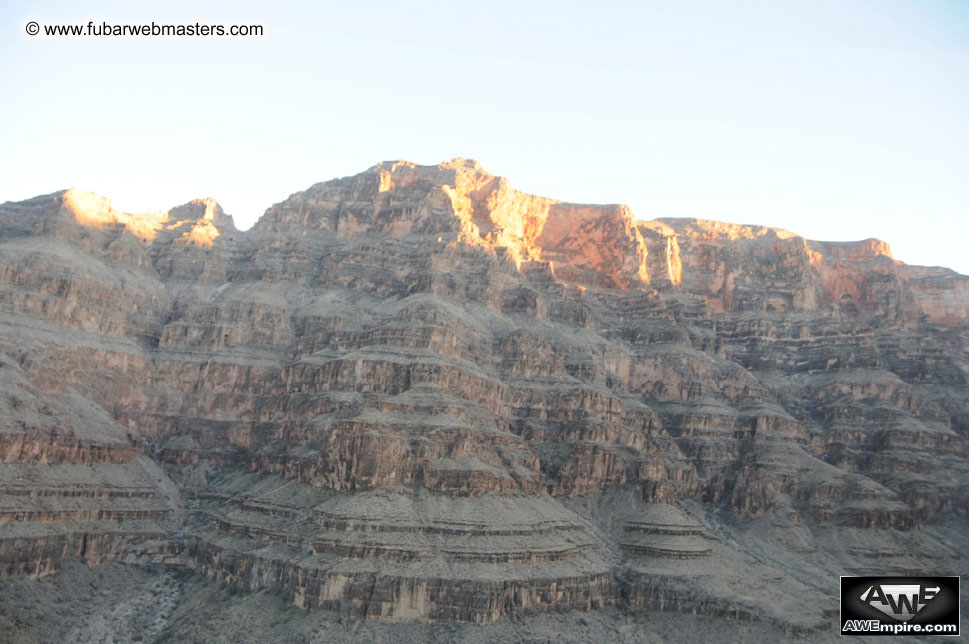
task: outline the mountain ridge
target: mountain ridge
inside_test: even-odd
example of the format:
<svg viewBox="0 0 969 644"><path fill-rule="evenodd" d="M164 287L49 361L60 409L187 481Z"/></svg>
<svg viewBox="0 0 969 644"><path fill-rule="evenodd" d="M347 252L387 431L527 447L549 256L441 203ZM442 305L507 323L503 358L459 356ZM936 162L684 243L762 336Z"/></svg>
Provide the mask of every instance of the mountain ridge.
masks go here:
<svg viewBox="0 0 969 644"><path fill-rule="evenodd" d="M214 201L198 200L138 220L79 190L0 205L0 578L55 575L73 562L163 565L248 591L271 592L301 609L378 620L499 624L522 617L579 611L672 611L760 623L776 633L823 639L832 627L840 575L863 570L895 575L924 569L964 572L969 494L969 300L965 276L895 262L882 241L815 242L775 229L693 220L636 221L624 206L570 204L522 193L465 159L446 167L396 163L309 188L273 205L253 229L239 232ZM166 623L173 634L191 628L190 611Z"/></svg>
<svg viewBox="0 0 969 644"><path fill-rule="evenodd" d="M380 162L359 174L317 183L268 208L250 231L303 233L330 232L340 236L383 234L458 235L451 242L473 245L508 254L519 268L523 262L546 261L561 282L626 288L649 287L654 278L677 288L683 269L679 255L682 238L704 245L775 240L774 248L759 248L760 255L791 256L785 261L808 264L802 270L815 272L817 285L791 295L794 308L814 305L819 298L832 307L861 312L866 306L868 276L893 272L889 267L874 268L880 256L894 261L901 289L912 290L918 313L948 327L969 321L969 308L958 303L969 291L969 278L945 268L912 266L893 259L888 244L875 238L844 242L810 240L785 229L690 218L635 219L629 207L621 204L573 204L519 192L504 178L489 174L475 159L457 158L441 164L425 166L402 160ZM225 227L227 234L242 235L214 199L195 200L174 209L139 215L114 211L107 199L75 189L34 199L59 196L78 216L100 224L120 222L144 241L177 228L182 242L209 246ZM730 306L730 275L713 275L709 285L721 291L717 310ZM347 189L360 191L363 200L355 205L339 201ZM169 220L187 213L188 217L176 225ZM203 213L187 212L202 207Z"/></svg>

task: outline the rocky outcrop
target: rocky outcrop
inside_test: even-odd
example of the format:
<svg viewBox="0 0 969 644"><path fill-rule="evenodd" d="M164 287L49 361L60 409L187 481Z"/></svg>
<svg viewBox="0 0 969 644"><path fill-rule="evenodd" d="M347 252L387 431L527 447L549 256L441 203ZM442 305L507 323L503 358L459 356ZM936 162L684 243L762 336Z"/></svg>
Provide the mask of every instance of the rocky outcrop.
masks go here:
<svg viewBox="0 0 969 644"><path fill-rule="evenodd" d="M873 549L832 547L845 535L876 540L887 552L932 552L933 569L959 568L957 555L943 546L945 516L969 511L969 277L895 262L883 241L816 242L779 229L696 220L636 221L626 206L577 205L521 193L471 160L458 159L435 167L386 161L358 175L315 185L271 207L252 230L240 233L212 199L145 216L118 212L105 199L74 189L0 207L0 562L3 575L46 575L70 560L178 564L246 590L274 587L297 606L381 619L491 622L510 616L615 606L767 621L792 634L827 628L834 592L829 576L872 565ZM794 606L804 596L817 610Z"/></svg>

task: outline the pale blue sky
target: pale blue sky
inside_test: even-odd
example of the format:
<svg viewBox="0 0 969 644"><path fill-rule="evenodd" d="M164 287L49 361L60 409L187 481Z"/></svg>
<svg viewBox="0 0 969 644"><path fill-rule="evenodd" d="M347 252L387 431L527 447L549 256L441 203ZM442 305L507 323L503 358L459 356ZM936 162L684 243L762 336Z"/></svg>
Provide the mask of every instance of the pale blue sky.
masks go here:
<svg viewBox="0 0 969 644"><path fill-rule="evenodd" d="M458 156L475 158L522 190L576 202L627 202L641 219L688 216L782 227L817 240L883 238L904 262L969 268L969 0L684 0L621 2L248 2L87 3L5 1L0 8L0 201L20 199L74 185L103 194L124 210L162 210L203 195L216 197L242 228L250 226L269 205L318 181L361 171L381 160L403 158L429 165ZM25 24L150 21L263 24L267 35L258 39L57 38L25 35Z"/></svg>

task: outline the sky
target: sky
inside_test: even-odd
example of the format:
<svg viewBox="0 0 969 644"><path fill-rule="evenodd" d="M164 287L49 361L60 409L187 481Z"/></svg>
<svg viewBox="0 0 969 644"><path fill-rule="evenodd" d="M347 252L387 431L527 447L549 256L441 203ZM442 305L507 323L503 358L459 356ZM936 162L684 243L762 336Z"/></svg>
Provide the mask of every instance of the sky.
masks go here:
<svg viewBox="0 0 969 644"><path fill-rule="evenodd" d="M969 0L639 0L635 2L454 2L245 2L56 2L4 0L0 13L0 203L76 186L105 195L120 209L134 212L164 210L195 198L215 197L242 229L251 226L267 207L319 181L355 174L383 160L405 159L426 165L468 156L525 191L577 203L629 203L638 219L690 217L781 227L812 239L851 240L875 237L888 241L896 258L912 264L944 265L969 275ZM154 20L158 24L262 25L262 37L61 37L26 34L26 24L140 24Z"/></svg>

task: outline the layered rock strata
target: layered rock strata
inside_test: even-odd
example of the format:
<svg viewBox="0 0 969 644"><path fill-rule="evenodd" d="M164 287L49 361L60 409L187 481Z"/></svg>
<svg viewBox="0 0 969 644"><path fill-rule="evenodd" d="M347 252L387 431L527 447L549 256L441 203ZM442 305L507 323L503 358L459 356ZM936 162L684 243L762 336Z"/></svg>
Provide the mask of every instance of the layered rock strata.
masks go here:
<svg viewBox="0 0 969 644"><path fill-rule="evenodd" d="M365 617L490 622L512 615L618 606L769 621L793 634L829 628L838 574L872 565L870 548L833 548L840 534L894 551L931 553L933 570L964 565L944 544L945 516L969 513L969 276L895 262L884 242L818 243L778 229L695 220L636 221L628 207L568 204L519 192L472 161L460 159L437 166L385 162L355 176L318 184L270 208L251 231L240 232L212 199L145 216L119 213L106 200L74 189L0 207L0 575L45 575L72 559L182 565L242 588L277 587L293 604ZM797 611L780 597L810 597L816 609Z"/></svg>

